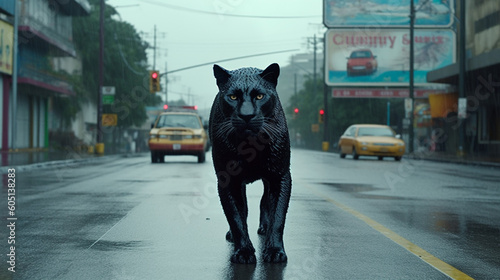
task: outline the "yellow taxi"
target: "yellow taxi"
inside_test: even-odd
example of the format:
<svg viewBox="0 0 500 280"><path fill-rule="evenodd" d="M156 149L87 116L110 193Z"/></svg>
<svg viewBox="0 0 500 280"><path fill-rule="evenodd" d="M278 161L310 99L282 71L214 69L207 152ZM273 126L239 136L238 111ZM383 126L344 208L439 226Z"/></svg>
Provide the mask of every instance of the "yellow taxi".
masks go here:
<svg viewBox="0 0 500 280"><path fill-rule="evenodd" d="M164 155L193 155L198 157L198 162L201 163L205 162L205 154L208 149L208 137L202 123L201 119L197 113L186 111L171 111L159 114L151 129L149 136L149 148L151 152L151 159L152 163L164 162Z"/></svg>
<svg viewBox="0 0 500 280"><path fill-rule="evenodd" d="M340 157L345 158L346 154L352 154L353 159L357 160L361 156L377 156L380 161L385 157L394 157L395 161L400 161L405 152L405 145L404 141L400 139L400 135L396 135L393 129L385 125L363 124L357 124L349 127L340 138L338 144Z"/></svg>

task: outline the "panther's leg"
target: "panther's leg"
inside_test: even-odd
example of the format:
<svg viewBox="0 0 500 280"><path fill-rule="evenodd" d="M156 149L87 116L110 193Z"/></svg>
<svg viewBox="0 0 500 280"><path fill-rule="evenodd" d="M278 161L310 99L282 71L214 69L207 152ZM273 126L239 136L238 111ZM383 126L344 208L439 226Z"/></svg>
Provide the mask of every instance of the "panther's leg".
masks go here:
<svg viewBox="0 0 500 280"><path fill-rule="evenodd" d="M268 195L267 202L268 200L269 225L265 240L265 244L263 254L263 258L265 262L270 262L274 263L287 261L287 256L284 249L283 238L285 219L289 203L291 192L291 176L289 171L282 178L269 182L268 189Z"/></svg>
<svg viewBox="0 0 500 280"><path fill-rule="evenodd" d="M263 179L264 187L264 191L260 204L260 219L258 231L258 234L263 235L265 235L269 226L269 218L268 207L269 201L268 203L269 191L269 183L267 180Z"/></svg>
<svg viewBox="0 0 500 280"><path fill-rule="evenodd" d="M248 212L245 185L241 183L234 183L224 186L219 185L218 190L222 206L227 220L229 224L230 230L226 236L227 239L229 234L234 244L234 252L230 260L235 263L256 263L255 250L249 238L247 224L247 218Z"/></svg>

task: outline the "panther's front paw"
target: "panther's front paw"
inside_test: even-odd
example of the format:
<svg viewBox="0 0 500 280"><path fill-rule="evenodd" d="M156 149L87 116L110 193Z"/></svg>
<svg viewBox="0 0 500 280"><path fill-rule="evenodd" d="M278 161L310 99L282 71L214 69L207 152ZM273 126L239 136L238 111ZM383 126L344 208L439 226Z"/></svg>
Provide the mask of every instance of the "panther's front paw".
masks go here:
<svg viewBox="0 0 500 280"><path fill-rule="evenodd" d="M231 262L241 264L255 264L256 262L255 250L252 248L243 248L236 250L232 256L231 257Z"/></svg>
<svg viewBox="0 0 500 280"><path fill-rule="evenodd" d="M277 263L286 262L287 260L287 256L283 249L284 248L276 247L272 247L270 248L266 248L263 253L263 258L264 262L273 263Z"/></svg>
<svg viewBox="0 0 500 280"><path fill-rule="evenodd" d="M266 235L267 229L267 225L260 225L257 232L260 235Z"/></svg>

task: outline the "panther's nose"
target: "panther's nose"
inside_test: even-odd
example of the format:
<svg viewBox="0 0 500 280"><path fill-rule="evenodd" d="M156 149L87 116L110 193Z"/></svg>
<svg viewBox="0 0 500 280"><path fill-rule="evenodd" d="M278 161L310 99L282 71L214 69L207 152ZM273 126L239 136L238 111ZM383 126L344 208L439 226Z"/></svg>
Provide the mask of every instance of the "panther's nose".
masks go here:
<svg viewBox="0 0 500 280"><path fill-rule="evenodd" d="M249 123L255 116L255 114L244 114L246 115L240 114L239 117L247 123Z"/></svg>
<svg viewBox="0 0 500 280"><path fill-rule="evenodd" d="M241 106L240 108L239 117L245 121L247 123L249 123L251 119L255 117L255 115L253 105L252 103L248 101L244 101Z"/></svg>

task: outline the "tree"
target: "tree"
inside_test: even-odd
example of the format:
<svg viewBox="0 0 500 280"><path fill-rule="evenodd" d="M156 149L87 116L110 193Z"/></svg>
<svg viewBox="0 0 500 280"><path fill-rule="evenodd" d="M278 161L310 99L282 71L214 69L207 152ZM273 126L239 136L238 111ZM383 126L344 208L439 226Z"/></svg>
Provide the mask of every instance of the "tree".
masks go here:
<svg viewBox="0 0 500 280"><path fill-rule="evenodd" d="M103 113L118 113L118 126L122 128L133 126L141 126L147 119L145 106L153 106L159 104L161 98L149 93L148 86L149 73L145 66L139 64L147 60L146 50L149 45L141 39L134 26L126 22L114 20L112 16L118 14L113 7L106 5L104 19L105 23L104 61L104 86L114 86L116 90L115 101L113 105L103 105ZM99 48L99 8L94 8L89 16L76 18L73 20L74 40L76 48L82 60L82 80L85 88L90 94L89 99L97 104L99 64L98 58ZM99 0L89 0L94 7L99 7Z"/></svg>
<svg viewBox="0 0 500 280"><path fill-rule="evenodd" d="M329 135L327 140L332 143L331 147L334 147L341 135L350 125L358 123L381 124L387 124L387 102L391 102L391 124L400 127L402 121L404 109L404 99L366 98L330 98L328 112L328 127ZM320 125L320 131L317 133L312 133L310 125L318 123L318 118L319 110L324 108L323 99L323 81L320 79L316 80L316 93L314 93L314 84L312 79L307 79L304 84L304 89L300 91L290 99L289 107L286 110L288 117L290 129L293 133L300 133L302 140L307 148L317 149L321 149L321 143L323 140L323 125ZM292 117L295 108L299 108L299 113L294 117ZM295 136L292 134L292 142Z"/></svg>
<svg viewBox="0 0 500 280"><path fill-rule="evenodd" d="M295 95L291 97L288 108L285 109L288 116L294 115L294 109L298 107L299 111L295 118L288 117L290 129L292 133L291 137L293 143L297 134L301 134L301 141L307 148L318 148L321 142L322 134L321 132L317 133L311 133L311 124L318 124L318 113L323 105L323 100L322 81L319 79L315 81L312 79L307 79L304 83L304 87ZM316 84L316 93L315 91L314 81Z"/></svg>

